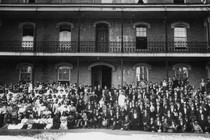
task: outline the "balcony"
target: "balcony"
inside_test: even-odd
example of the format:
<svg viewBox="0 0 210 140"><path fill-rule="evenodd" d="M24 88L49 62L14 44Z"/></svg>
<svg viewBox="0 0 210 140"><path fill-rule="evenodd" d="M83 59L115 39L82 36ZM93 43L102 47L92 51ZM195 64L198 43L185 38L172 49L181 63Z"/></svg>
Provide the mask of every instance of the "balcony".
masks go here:
<svg viewBox="0 0 210 140"><path fill-rule="evenodd" d="M135 53L139 54L140 53L149 53L147 54L154 53L210 53L210 49L208 46L210 45L206 42L166 42L168 43L162 42L147 42L147 46L142 48L144 48L145 49L140 49L140 47L136 46L136 42L106 42L84 41L79 41L81 42L75 41L69 42L47 41L34 42L26 41L25 42L19 41L0 41L0 52L5 52L26 53L110 53L108 54L119 53L124 54L128 53L130 54ZM166 46L167 43L167 48ZM123 47L123 52L122 50Z"/></svg>

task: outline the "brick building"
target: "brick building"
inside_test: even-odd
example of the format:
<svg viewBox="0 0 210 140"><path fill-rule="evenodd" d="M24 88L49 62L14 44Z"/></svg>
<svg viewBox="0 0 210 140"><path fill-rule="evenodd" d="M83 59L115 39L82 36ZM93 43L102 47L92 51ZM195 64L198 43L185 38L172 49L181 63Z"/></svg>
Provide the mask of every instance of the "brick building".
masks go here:
<svg viewBox="0 0 210 140"><path fill-rule="evenodd" d="M120 85L125 82L130 83L134 82L137 83L142 78L147 81L158 82L169 76L175 76L179 78L184 76L188 77L192 85L199 86L201 78L210 78L210 50L209 46L210 34L210 20L209 16L210 12L210 5L208 0L143 0L139 4L137 0L1 0L0 9L0 84L30 80L34 82L69 82L95 86L99 84L102 86Z"/></svg>

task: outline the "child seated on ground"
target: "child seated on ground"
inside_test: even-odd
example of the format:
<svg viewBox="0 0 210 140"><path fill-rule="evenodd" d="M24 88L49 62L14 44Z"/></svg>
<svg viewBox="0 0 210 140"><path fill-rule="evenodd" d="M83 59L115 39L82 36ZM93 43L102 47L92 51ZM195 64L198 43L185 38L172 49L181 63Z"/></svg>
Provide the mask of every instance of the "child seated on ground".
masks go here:
<svg viewBox="0 0 210 140"><path fill-rule="evenodd" d="M130 122L128 114L127 116L126 114L125 119L123 122L123 130L130 130Z"/></svg>
<svg viewBox="0 0 210 140"><path fill-rule="evenodd" d="M196 133L203 133L203 131L201 127L198 123L199 122L195 120L193 124L193 131Z"/></svg>
<svg viewBox="0 0 210 140"><path fill-rule="evenodd" d="M83 128L87 128L88 126L88 122L87 113L83 112L82 115L82 124Z"/></svg>
<svg viewBox="0 0 210 140"><path fill-rule="evenodd" d="M61 117L60 120L61 122L59 130L60 129L68 129L67 124L67 117L65 113L66 112L64 112Z"/></svg>
<svg viewBox="0 0 210 140"><path fill-rule="evenodd" d="M53 119L50 113L48 116L47 114L47 119L46 124L47 122L45 129L51 129L53 125Z"/></svg>

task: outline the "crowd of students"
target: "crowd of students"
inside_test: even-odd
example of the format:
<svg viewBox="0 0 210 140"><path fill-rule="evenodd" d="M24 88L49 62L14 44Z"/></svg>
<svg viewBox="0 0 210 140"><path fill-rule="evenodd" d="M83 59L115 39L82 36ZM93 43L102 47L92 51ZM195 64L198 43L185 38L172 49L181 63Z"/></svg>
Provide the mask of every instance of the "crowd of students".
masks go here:
<svg viewBox="0 0 210 140"><path fill-rule="evenodd" d="M192 86L190 84L187 78L178 80L174 77L170 77L166 80L164 80L160 83L147 82L142 79L136 86L134 83L130 84L125 83L123 86L114 87L114 84L111 88L96 86L98 87L85 86L73 84L49 83L37 83L33 85L30 83L22 83L0 86L0 127L3 129L63 129L86 128L120 129L127 130L136 130L156 132L183 132L210 133L210 80L201 80L200 88L196 89Z"/></svg>

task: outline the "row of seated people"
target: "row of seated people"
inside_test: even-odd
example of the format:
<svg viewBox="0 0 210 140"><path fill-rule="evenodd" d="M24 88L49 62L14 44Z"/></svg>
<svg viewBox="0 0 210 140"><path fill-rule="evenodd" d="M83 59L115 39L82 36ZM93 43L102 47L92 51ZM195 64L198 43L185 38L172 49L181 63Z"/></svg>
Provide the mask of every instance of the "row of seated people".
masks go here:
<svg viewBox="0 0 210 140"><path fill-rule="evenodd" d="M191 87L188 80L180 82L169 79L164 81L160 84L141 81L138 86L125 84L123 87L118 86L118 88L113 87L109 89L105 86L102 90L100 86L93 88L90 86L85 86L73 84L68 85L56 84L45 84L37 83L32 90L30 83L5 86L1 86L0 103L0 127L8 129L62 129L85 128L100 128L113 129L136 130L140 130L158 132L201 132L210 133L210 102L208 88L207 89L208 82L202 80L200 89L195 89L192 85Z"/></svg>

